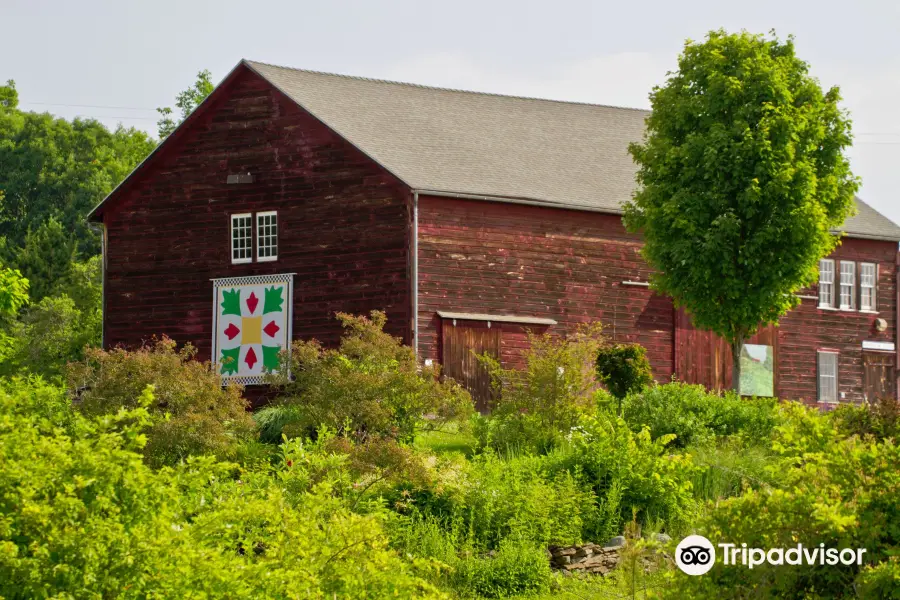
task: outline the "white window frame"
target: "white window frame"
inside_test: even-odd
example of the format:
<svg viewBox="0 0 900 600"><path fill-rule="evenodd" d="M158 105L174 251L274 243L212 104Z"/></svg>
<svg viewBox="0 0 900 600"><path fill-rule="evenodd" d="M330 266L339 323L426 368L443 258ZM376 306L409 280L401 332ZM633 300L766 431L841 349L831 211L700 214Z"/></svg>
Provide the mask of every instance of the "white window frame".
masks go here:
<svg viewBox="0 0 900 600"><path fill-rule="evenodd" d="M277 211L265 211L256 213L257 240L256 244L257 262L269 262L278 260L278 224ZM274 227L274 235L268 235L264 234L263 230L266 225ZM274 246L274 254L267 256L263 256L263 251ZM262 221L267 217L274 217L274 223L266 224ZM274 244L264 244L264 241L274 237Z"/></svg>
<svg viewBox="0 0 900 600"><path fill-rule="evenodd" d="M819 308L833 308L834 304L835 284L834 286L835 274L835 261L832 259L822 259L819 263Z"/></svg>
<svg viewBox="0 0 900 600"><path fill-rule="evenodd" d="M837 404L839 401L839 354L837 351L825 350L817 350L817 401L828 404ZM823 358L833 362L833 374L823 374ZM823 379L831 379L832 381L823 384ZM833 392L833 397L829 398L830 393ZM824 389L826 385L832 389Z"/></svg>
<svg viewBox="0 0 900 600"><path fill-rule="evenodd" d="M839 309L850 311L855 310L856 306L856 263L851 261L840 261ZM844 289L849 287L849 295L848 293L849 303L845 304L844 299L845 296ZM849 284L845 282L845 274L849 280ZM845 266L849 268L845 272Z"/></svg>
<svg viewBox="0 0 900 600"><path fill-rule="evenodd" d="M239 213L230 215L230 229L229 227L231 260L231 264L244 264L253 262L253 213ZM235 244L236 240L235 235L235 222L240 219L246 219L250 222L245 226L241 226L241 230L246 229L247 235L247 244L244 249L249 255L245 257L236 257L236 249Z"/></svg>
<svg viewBox="0 0 900 600"><path fill-rule="evenodd" d="M877 293L878 267L877 263L859 263L859 269L860 291L860 311L871 312L877 312ZM870 289L870 300L868 304L866 302L866 291ZM868 276L871 276L871 282L867 282ZM865 272L870 270L870 274Z"/></svg>

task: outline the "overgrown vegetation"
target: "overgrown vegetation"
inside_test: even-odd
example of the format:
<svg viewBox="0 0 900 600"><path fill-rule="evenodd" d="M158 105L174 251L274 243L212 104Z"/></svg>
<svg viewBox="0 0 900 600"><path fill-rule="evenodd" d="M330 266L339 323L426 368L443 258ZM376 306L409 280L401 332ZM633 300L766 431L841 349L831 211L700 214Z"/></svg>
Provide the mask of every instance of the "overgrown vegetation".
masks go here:
<svg viewBox="0 0 900 600"><path fill-rule="evenodd" d="M896 408L847 407L827 414L770 399L748 400L677 383L640 387L623 399L622 412L599 387L595 357L605 342L595 326L565 340L539 336L521 358L527 369L518 375L489 362L503 393L496 415L474 417L470 397L419 364L409 350L383 332L384 316L341 317L346 327L341 347L329 351L313 342L298 345L292 358L296 381L283 381L273 408L262 411L257 430L236 387L222 387L215 373L166 339L135 351L92 351L66 369L68 388L33 377L0 379L0 490L0 595L12 598L51 596L166 597L203 594L213 597L557 597L569 591L587 597L804 597L828 590L831 597L852 597L859 589L876 596L893 589L900 532L894 524L900 480L894 434ZM696 532L713 539L766 547L803 544L868 548L865 565L834 569L794 567L739 569L717 566L705 577L690 579L658 559L648 573L639 558L658 549L671 553L680 537ZM624 534L628 539L619 569L607 577L565 577L551 570L547 547L605 541ZM290 408L276 436L268 418ZM468 420L475 419L479 443L465 431ZM359 407L342 408L340 398L350 398ZM655 533L668 533L672 542L656 542Z"/></svg>
<svg viewBox="0 0 900 600"><path fill-rule="evenodd" d="M192 360L196 351L190 345L178 350L174 341L164 338L135 351L88 349L84 360L70 365L67 371L67 382L76 408L85 415L97 416L144 407L150 416L143 453L148 464L155 466L176 464L189 456L207 454L223 459L233 458L239 445L255 428L240 386L223 385L219 377L205 364Z"/></svg>
<svg viewBox="0 0 900 600"><path fill-rule="evenodd" d="M375 311L368 317L337 314L346 332L338 349L326 349L316 340L294 342L290 354L290 375L284 373L271 379L280 389L276 400L257 414L264 440L277 441L283 436L314 435L319 427L326 426L356 440L364 440L371 436L386 437L410 443L420 430L437 428L451 420L465 421L473 411L468 393L451 379L439 381L435 368L421 366L410 348L382 330L387 320L383 312Z"/></svg>

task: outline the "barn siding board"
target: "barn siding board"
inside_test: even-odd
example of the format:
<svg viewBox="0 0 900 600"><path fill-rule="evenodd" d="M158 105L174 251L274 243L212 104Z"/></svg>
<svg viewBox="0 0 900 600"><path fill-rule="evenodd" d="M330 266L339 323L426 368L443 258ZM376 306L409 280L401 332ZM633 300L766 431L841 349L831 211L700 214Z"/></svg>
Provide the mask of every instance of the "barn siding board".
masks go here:
<svg viewBox="0 0 900 600"><path fill-rule="evenodd" d="M672 301L653 294L648 288L623 286L622 281L645 281L651 272L639 255L640 238L625 231L618 216L530 206L419 196L419 351L424 358L439 359L440 320L435 313L439 310L549 317L559 322L556 326L534 329L534 333L570 333L580 323L603 321L607 335L619 341L635 341L645 345L657 380L664 381L672 377L674 329ZM501 356L505 364L516 366L522 350L526 345L526 328L503 325Z"/></svg>
<svg viewBox="0 0 900 600"><path fill-rule="evenodd" d="M200 359L209 359L212 330L212 278L295 272L293 331L296 338L316 337L326 343L335 343L341 333L334 312L366 313L376 308L388 312L388 331L410 341L409 232L409 190L391 175L246 68L231 81L204 115L168 146L102 212L108 235L106 283L106 346L136 346L152 335L164 335L198 346ZM280 254L275 262L234 265L230 263L230 213L278 210ZM254 183L226 185L227 174L248 171L254 175Z"/></svg>
<svg viewBox="0 0 900 600"><path fill-rule="evenodd" d="M829 257L837 260L851 260L859 262L873 262L878 264L877 303L877 314L819 309L817 300L803 299L800 307L796 308L783 318L778 329L778 341L781 354L778 364L779 390L781 397L814 402L817 396L816 377L816 353L819 348L839 351L839 394L844 393L843 401L861 402L864 394L862 340L896 342L896 313L897 309L896 270L897 243L845 238L840 247ZM875 321L879 318L884 319L888 326L884 332L875 330ZM805 295L818 296L818 287L814 286L801 293Z"/></svg>

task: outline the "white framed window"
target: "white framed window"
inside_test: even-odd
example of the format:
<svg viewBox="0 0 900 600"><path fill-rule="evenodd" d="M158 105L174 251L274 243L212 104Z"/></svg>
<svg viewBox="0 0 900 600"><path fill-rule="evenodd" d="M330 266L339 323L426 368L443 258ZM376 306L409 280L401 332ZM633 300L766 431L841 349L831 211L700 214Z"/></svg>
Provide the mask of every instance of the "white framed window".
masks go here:
<svg viewBox="0 0 900 600"><path fill-rule="evenodd" d="M838 353L831 351L817 351L817 358L818 401L826 403L838 403Z"/></svg>
<svg viewBox="0 0 900 600"><path fill-rule="evenodd" d="M231 214L231 262L235 264L252 262L252 213Z"/></svg>
<svg viewBox="0 0 900 600"><path fill-rule="evenodd" d="M277 211L269 211L267 212L261 212L256 214L257 224L257 261L262 262L277 260L278 252L278 244Z"/></svg>
<svg viewBox="0 0 900 600"><path fill-rule="evenodd" d="M828 259L822 259L819 263L819 307L834 307L834 260Z"/></svg>
<svg viewBox="0 0 900 600"><path fill-rule="evenodd" d="M853 310L855 306L856 271L855 270L856 264L853 262L841 261L840 266L840 308L843 310Z"/></svg>
<svg viewBox="0 0 900 600"><path fill-rule="evenodd" d="M860 263L860 310L865 311L876 311L876 293L877 271L877 265L873 263Z"/></svg>

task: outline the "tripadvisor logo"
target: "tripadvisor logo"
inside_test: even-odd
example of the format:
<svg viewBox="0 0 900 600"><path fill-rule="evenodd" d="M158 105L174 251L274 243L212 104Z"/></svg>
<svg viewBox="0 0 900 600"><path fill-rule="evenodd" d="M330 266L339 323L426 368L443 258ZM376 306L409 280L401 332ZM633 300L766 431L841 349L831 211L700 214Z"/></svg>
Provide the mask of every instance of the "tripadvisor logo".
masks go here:
<svg viewBox="0 0 900 600"><path fill-rule="evenodd" d="M719 543L718 547L721 551L723 564L729 566L741 565L750 569L764 564L773 565L822 565L835 566L839 564L848 565L861 565L863 554L868 550L847 548L826 548L824 544L820 544L816 547L806 547L802 544L788 548L774 548L766 550L759 548L748 548L747 544ZM682 540L676 548L675 559L677 566L688 575L701 575L707 573L716 562L716 549L707 538L697 535L690 535Z"/></svg>

